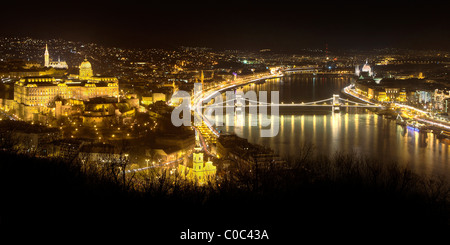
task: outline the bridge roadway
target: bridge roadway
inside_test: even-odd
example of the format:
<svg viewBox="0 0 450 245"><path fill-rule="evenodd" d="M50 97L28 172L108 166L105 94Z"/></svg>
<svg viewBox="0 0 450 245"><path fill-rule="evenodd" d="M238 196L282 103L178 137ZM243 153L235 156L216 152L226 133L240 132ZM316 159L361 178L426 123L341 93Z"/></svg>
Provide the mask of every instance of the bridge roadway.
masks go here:
<svg viewBox="0 0 450 245"><path fill-rule="evenodd" d="M201 125L194 125L194 127L198 132L202 131L203 133L200 138L202 146L206 153L213 155L208 149L208 145L203 138L209 138L214 137L218 138L220 135L209 120L203 115L203 101L208 101L214 96L218 93L237 87L262 80L277 78L283 75L275 74L256 74L235 80L228 84L224 84L216 86L200 93L193 95L193 105L194 105L191 109L203 120ZM205 130L200 130L200 129L203 124L209 129L210 132L207 136ZM205 136L202 135L205 134Z"/></svg>

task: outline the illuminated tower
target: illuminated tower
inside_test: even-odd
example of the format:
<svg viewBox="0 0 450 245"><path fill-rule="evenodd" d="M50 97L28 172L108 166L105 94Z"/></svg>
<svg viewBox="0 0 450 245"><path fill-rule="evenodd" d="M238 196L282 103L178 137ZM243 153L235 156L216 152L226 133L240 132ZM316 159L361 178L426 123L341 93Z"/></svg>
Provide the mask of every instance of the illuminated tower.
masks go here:
<svg viewBox="0 0 450 245"><path fill-rule="evenodd" d="M197 148L196 146L195 151L193 154L193 169L194 173L197 178L201 179L201 178L203 174L203 152L201 152L201 148Z"/></svg>
<svg viewBox="0 0 450 245"><path fill-rule="evenodd" d="M174 95L178 90L178 88L175 82L175 79L172 84L173 92Z"/></svg>
<svg viewBox="0 0 450 245"><path fill-rule="evenodd" d="M355 75L359 77L360 73L360 70L359 65L356 65L355 68Z"/></svg>
<svg viewBox="0 0 450 245"><path fill-rule="evenodd" d="M202 87L202 92L204 88L203 84L204 86L204 74L202 69L201 74L201 78L200 76Z"/></svg>
<svg viewBox="0 0 450 245"><path fill-rule="evenodd" d="M422 72L420 72L418 76L418 79L424 79L425 78Z"/></svg>
<svg viewBox="0 0 450 245"><path fill-rule="evenodd" d="M46 43L46 47L44 55L44 65L45 67L49 67L50 63L49 56L48 47Z"/></svg>
<svg viewBox="0 0 450 245"><path fill-rule="evenodd" d="M199 132L196 131L196 135L195 140L196 138L196 144L194 149L193 158L193 172L195 177L200 181L204 180L203 179L203 154L201 146L200 148Z"/></svg>

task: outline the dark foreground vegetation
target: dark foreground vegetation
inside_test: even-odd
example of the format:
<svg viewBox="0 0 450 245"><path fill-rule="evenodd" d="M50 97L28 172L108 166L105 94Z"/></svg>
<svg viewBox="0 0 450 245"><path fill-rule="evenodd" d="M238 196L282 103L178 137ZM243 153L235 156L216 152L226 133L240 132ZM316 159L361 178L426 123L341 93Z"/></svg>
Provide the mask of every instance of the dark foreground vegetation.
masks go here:
<svg viewBox="0 0 450 245"><path fill-rule="evenodd" d="M433 232L434 236L449 234L449 200L450 190L447 182L442 178L423 178L395 164L385 164L351 155L340 154L330 157L314 157L306 149L287 168L275 166L262 169L244 169L224 175L221 183L211 183L200 187L183 181L179 178L166 178L162 175L144 183L121 178L115 171L82 168L75 162L70 163L53 161L8 153L0 153L0 190L1 200L0 221L4 232L6 228L23 235L37 234L47 239L62 234L67 238L89 236L129 239L144 238L149 243L155 239L174 240L179 242L180 233L187 230L223 232L228 229L263 229L268 231L271 241L311 238L344 240L355 239L361 235L370 235L365 238L371 240L392 234L409 239L426 232Z"/></svg>

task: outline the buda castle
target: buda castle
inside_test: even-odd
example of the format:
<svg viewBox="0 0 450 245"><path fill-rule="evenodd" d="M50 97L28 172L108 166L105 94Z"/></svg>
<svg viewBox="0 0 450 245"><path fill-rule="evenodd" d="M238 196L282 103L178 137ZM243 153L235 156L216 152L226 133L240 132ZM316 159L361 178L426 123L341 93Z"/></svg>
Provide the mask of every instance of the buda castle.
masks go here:
<svg viewBox="0 0 450 245"><path fill-rule="evenodd" d="M30 121L36 120L35 116L38 114L47 114L52 113L55 117L55 102L65 100L78 101L82 103L96 97L113 97L118 98L119 94L118 81L117 77L94 75L91 63L85 58L79 67L79 74L72 74L59 78L51 76L34 76L24 77L15 83L14 88L14 100L11 106L16 112L16 114L21 120ZM45 66L51 66L47 46L44 55L44 62ZM61 63L57 64L52 65L64 66Z"/></svg>

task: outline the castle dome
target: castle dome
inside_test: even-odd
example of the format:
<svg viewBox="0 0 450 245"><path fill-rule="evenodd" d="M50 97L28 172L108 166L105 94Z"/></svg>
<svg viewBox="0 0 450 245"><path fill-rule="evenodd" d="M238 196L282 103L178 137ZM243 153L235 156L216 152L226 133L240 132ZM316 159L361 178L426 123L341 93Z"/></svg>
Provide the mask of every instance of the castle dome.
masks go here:
<svg viewBox="0 0 450 245"><path fill-rule="evenodd" d="M80 68L87 69L92 69L92 66L90 62L86 59L81 63Z"/></svg>
<svg viewBox="0 0 450 245"><path fill-rule="evenodd" d="M87 80L91 77L93 76L93 72L91 63L86 59L80 64L79 71L79 78L82 79Z"/></svg>
<svg viewBox="0 0 450 245"><path fill-rule="evenodd" d="M371 72L371 66L370 65L366 63L363 67L362 70L364 72Z"/></svg>

